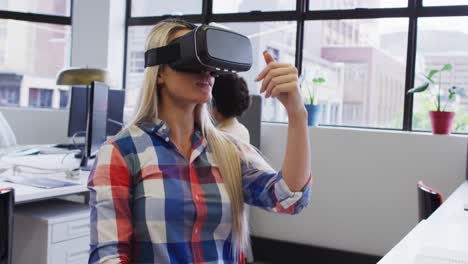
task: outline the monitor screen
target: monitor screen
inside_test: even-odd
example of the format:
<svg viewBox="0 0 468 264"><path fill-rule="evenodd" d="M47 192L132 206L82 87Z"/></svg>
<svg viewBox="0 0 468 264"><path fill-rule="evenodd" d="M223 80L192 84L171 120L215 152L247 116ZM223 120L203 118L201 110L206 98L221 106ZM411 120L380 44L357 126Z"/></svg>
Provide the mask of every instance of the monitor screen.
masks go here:
<svg viewBox="0 0 468 264"><path fill-rule="evenodd" d="M75 86L71 88L71 97L69 111L68 133L68 137L72 137L76 134L76 136L85 136L86 129L87 113L87 88L84 86ZM78 132L83 132L78 134Z"/></svg>
<svg viewBox="0 0 468 264"><path fill-rule="evenodd" d="M117 134L121 130L123 121L123 114L125 99L125 90L117 90L111 89L109 90L108 103L108 112L107 135L112 136Z"/></svg>
<svg viewBox="0 0 468 264"><path fill-rule="evenodd" d="M89 99L88 115L87 126L86 141L85 146L86 156L89 157L94 156L98 151L101 145L106 141L107 135L107 117L108 95L109 88L106 84L98 82L93 82L89 91L90 93Z"/></svg>
<svg viewBox="0 0 468 264"><path fill-rule="evenodd" d="M68 137L72 137L76 132L84 132L76 135L77 136L85 136L87 121L87 92L87 88L83 86L76 86L71 88L71 98L69 112ZM108 112L107 135L110 136L117 134L120 130L122 126L117 123L123 123L123 113L125 98L125 91L121 90L109 89L108 102Z"/></svg>

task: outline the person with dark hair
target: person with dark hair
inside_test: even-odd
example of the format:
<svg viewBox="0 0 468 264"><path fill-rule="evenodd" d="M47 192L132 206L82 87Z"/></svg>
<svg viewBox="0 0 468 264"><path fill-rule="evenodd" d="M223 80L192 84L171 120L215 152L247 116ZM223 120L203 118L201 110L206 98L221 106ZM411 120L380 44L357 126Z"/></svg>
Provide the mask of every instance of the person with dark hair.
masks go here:
<svg viewBox="0 0 468 264"><path fill-rule="evenodd" d="M235 74L225 74L218 76L215 80L212 90L212 116L218 123L217 128L221 130L237 137L249 143L250 141L250 137L249 132L246 127L239 122L236 117L240 116L243 112L247 110L250 105L250 97L248 87L246 81L241 77L234 73Z"/></svg>

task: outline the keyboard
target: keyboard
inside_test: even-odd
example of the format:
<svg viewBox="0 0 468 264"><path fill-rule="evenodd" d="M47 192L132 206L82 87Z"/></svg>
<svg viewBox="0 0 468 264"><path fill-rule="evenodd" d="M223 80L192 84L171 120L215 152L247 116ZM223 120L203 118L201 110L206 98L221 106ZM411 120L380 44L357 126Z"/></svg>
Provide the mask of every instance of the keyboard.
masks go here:
<svg viewBox="0 0 468 264"><path fill-rule="evenodd" d="M71 143L65 143L61 144L57 144L52 147L59 148L61 148L70 150L79 149L83 149L84 147L84 143L79 143L75 144Z"/></svg>

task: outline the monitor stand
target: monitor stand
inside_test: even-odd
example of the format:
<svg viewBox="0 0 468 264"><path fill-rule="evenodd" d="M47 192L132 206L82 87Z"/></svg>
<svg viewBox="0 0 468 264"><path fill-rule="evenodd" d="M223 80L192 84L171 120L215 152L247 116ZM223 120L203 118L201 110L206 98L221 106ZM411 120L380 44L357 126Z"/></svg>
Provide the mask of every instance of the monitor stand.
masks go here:
<svg viewBox="0 0 468 264"><path fill-rule="evenodd" d="M92 167L92 163L90 166L89 163L89 159L86 154L85 156L84 153L81 158L80 165L80 169L84 171L91 171Z"/></svg>

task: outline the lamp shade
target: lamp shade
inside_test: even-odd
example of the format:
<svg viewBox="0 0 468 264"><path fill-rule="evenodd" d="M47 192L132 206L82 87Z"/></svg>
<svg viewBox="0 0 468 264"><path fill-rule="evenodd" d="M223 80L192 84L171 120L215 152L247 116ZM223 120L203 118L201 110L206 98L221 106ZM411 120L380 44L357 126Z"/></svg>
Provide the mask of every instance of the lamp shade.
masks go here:
<svg viewBox="0 0 468 264"><path fill-rule="evenodd" d="M63 70L58 74L56 84L59 85L90 85L93 81L97 81L107 83L108 79L108 72L104 70L100 69L92 68L70 68Z"/></svg>

